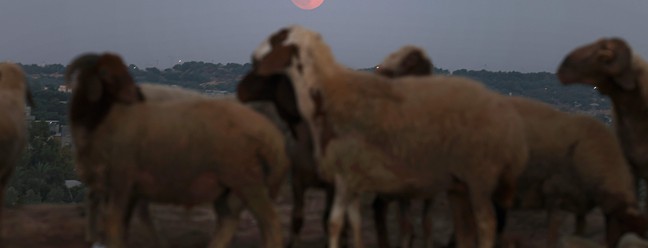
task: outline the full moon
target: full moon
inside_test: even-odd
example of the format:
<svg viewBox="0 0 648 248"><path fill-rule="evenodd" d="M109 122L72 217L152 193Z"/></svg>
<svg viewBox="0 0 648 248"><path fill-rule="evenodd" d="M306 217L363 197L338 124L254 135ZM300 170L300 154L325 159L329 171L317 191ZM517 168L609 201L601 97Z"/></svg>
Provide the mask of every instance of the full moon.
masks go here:
<svg viewBox="0 0 648 248"><path fill-rule="evenodd" d="M312 10L320 6L324 1L325 0L291 0L294 5L301 9L308 10Z"/></svg>

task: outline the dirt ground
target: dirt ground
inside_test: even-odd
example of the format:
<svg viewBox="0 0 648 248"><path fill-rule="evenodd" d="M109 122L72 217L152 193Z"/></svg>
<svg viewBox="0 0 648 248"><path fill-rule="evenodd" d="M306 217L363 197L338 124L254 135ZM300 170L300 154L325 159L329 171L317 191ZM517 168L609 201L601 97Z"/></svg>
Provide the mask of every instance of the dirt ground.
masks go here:
<svg viewBox="0 0 648 248"><path fill-rule="evenodd" d="M64 248L91 247L90 243L84 242L84 212L81 204L43 205L24 206L5 210L3 227L4 247L19 248L44 247L53 248ZM205 247L215 227L214 216L210 209L205 207L188 210L171 206L156 205L152 207L155 224L170 247ZM521 247L545 247L546 225L546 214L541 211L518 210L511 212L508 229L509 233L521 242ZM297 247L325 247L326 241L321 224L324 196L323 192L312 190L307 195L305 224ZM248 213L244 213L238 232L231 247L259 247L259 233L254 220ZM440 201L435 204L434 211L435 220L434 229L437 242L446 243L452 227L447 205ZM152 247L152 235L145 230L136 217L131 226L129 237L129 247ZM596 211L588 215L587 237L602 243L603 233L603 220L601 214ZM287 189L277 200L286 238L290 224L291 198ZM369 247L376 247L376 241L368 201L364 210L363 224L365 233L365 244ZM396 217L396 207L392 204L389 219L391 242L396 245L398 232ZM567 218L561 230L563 234L571 234L573 227L573 218ZM420 218L416 222L416 232L415 247L421 247ZM420 205L415 203L413 211L420 212Z"/></svg>

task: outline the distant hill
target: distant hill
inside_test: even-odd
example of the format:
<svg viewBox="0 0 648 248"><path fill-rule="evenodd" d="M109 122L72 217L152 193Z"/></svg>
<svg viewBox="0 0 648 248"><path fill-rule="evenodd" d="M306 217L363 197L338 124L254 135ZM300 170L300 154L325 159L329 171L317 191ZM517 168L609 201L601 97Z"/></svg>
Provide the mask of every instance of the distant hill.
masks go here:
<svg viewBox="0 0 648 248"><path fill-rule="evenodd" d="M562 86L553 73L546 72L524 73L512 71L506 72L500 71L496 72L483 70L468 70L464 69L451 71L440 68L434 68L435 74L450 74L464 76L480 81L489 87L504 94L530 97L552 104L565 111L586 112L608 122L610 105L609 100L590 87L576 85L572 86ZM215 91L234 92L239 81L251 68L251 64L225 63L209 63L192 61L179 64L162 70L153 67L141 68L135 65L129 65L130 72L137 82L148 82L180 86L206 92ZM33 64L29 65L22 65L27 74L38 108L33 109L33 115L38 119L53 119L65 122L66 105L68 93L58 91L60 85L64 83L65 66L58 64L45 65L41 66ZM357 70L372 72L375 68L371 67Z"/></svg>

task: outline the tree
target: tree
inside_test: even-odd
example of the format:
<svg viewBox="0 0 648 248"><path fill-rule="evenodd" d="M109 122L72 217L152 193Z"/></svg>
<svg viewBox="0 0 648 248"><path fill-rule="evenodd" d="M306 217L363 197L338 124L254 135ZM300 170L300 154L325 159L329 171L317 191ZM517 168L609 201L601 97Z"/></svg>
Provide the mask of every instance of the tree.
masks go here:
<svg viewBox="0 0 648 248"><path fill-rule="evenodd" d="M5 205L28 204L46 202L77 202L76 196L69 196L64 186L65 179L76 179L72 164L71 150L67 147L61 147L60 143L50 135L49 125L45 122L32 122L29 132L29 145L15 169L12 177L9 183L8 190L11 196L5 199Z"/></svg>

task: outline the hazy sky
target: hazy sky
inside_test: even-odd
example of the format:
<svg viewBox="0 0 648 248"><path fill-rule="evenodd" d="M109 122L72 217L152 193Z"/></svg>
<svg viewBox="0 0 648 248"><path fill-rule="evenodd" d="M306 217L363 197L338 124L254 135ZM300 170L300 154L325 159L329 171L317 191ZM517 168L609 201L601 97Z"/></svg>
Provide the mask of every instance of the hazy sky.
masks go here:
<svg viewBox="0 0 648 248"><path fill-rule="evenodd" d="M127 62L143 67L155 66L165 68L178 61L235 62L240 63L249 62L251 53L267 36L286 25L299 24L321 32L340 62L353 68L370 67L381 61L387 54L405 44L412 44L424 47L431 56L435 65L450 69L474 69L536 71L554 71L563 56L575 47L604 36L620 36L629 41L637 52L648 58L648 0L492 0L488 1L446 0L325 0L321 7L311 11L300 10L287 0L5 0L0 8L0 59L24 63L67 63L82 52L114 51L121 54Z"/></svg>

